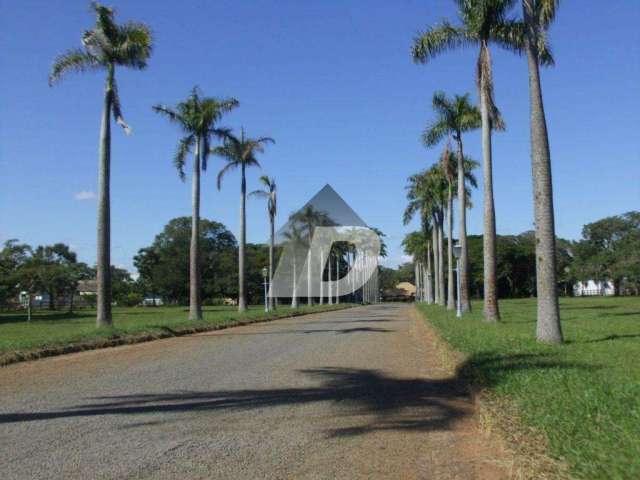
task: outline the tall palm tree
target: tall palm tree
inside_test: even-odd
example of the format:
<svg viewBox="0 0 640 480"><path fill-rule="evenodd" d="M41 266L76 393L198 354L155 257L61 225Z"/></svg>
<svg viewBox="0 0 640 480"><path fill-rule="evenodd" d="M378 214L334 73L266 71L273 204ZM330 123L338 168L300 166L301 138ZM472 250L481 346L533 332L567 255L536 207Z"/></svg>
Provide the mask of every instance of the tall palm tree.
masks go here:
<svg viewBox="0 0 640 480"><path fill-rule="evenodd" d="M471 208L471 188L477 188L477 181L472 171L480 165L468 157L464 157L462 164L464 172L462 180L462 188L459 188L459 173L456 154L455 156L447 146L447 147L441 156L440 163L442 171L447 183L447 203L446 214L447 218L448 258L448 289L447 309L455 309L455 302L453 292L454 287L453 266L453 236L452 232L453 228L452 214L453 206L453 198L457 196L456 189L461 192L462 198L461 203Z"/></svg>
<svg viewBox="0 0 640 480"><path fill-rule="evenodd" d="M410 176L408 180L407 193L408 204L403 215L403 222L407 225L416 213L420 212L424 235L427 239L430 232L432 237L427 246L427 250L433 250L433 273L434 301L439 304L444 305L444 283L442 230L443 216L443 204L444 193L446 189L443 177L438 167L434 166L427 170ZM430 278L430 262L427 261L427 273ZM430 284L426 281L428 289L428 298L430 293Z"/></svg>
<svg viewBox="0 0 640 480"><path fill-rule="evenodd" d="M152 36L150 30L146 25L136 22L129 22L119 25L115 23L113 10L93 1L91 8L96 15L96 23L93 29L84 32L81 39L83 47L70 50L55 58L49 78L49 85L54 85L67 73L106 70L106 77L100 136L99 159L97 240L97 308L96 323L97 327L107 327L112 325L110 259L110 174L111 148L111 116L129 135L130 129L123 119L120 100L115 75L116 65L140 70L145 69L152 50Z"/></svg>
<svg viewBox="0 0 640 480"><path fill-rule="evenodd" d="M563 341L557 294L555 228L550 150L540 81L539 64L550 65L553 61L546 44L545 34L555 15L559 0L523 0L524 33L523 44L527 56L529 75L532 172L534 201L534 212L536 239L537 326L536 331L537 339L544 342L559 343Z"/></svg>
<svg viewBox="0 0 640 480"><path fill-rule="evenodd" d="M469 287L469 274L466 217L466 195L464 195L464 181L466 173L464 161L464 154L462 134L480 127L480 111L470 103L469 95L455 95L453 99L448 99L443 92L436 92L433 97L432 104L437 117L427 128L423 134L422 139L425 146L432 147L439 143L446 137L451 136L457 145L457 195L459 206L459 229L458 233L461 250L460 259L460 296L462 312L466 312L471 310Z"/></svg>
<svg viewBox="0 0 640 480"><path fill-rule="evenodd" d="M505 128L493 99L493 91L492 68L489 44L494 43L505 48L513 48L516 33L519 29L518 22L507 17L516 0L454 0L458 7L461 26L455 26L447 21L427 30L415 39L412 50L413 60L418 63L427 63L439 54L447 50L473 45L479 46L479 55L477 61L476 81L479 90L482 133L484 192L484 234L483 238L484 256L484 316L487 321L495 322L500 318L497 294L496 257L496 234L493 189L491 131Z"/></svg>
<svg viewBox="0 0 640 480"><path fill-rule="evenodd" d="M238 264L239 268L239 295L238 308L239 312L245 312L247 308L245 287L246 283L245 253L246 239L246 169L250 167L261 167L256 158L256 153L263 153L265 144L275 142L271 137L261 137L253 139L246 136L244 129L241 129L240 136L236 137L229 132L226 133L223 145L212 149L213 153L225 159L227 163L220 171L217 178L217 187L220 191L222 180L225 174L239 167L241 171L240 219L240 235Z"/></svg>
<svg viewBox="0 0 640 480"><path fill-rule="evenodd" d="M299 308L298 300L297 285L298 281L297 262L298 252L308 247L301 230L295 223L291 223L289 229L284 234L284 236L291 252L290 258L292 259L292 283L291 308Z"/></svg>
<svg viewBox="0 0 640 480"><path fill-rule="evenodd" d="M317 210L313 205L308 204L290 217L291 220L300 224L304 227L307 235L307 241L310 247L312 242L313 232L316 226L328 226L334 224L326 212ZM308 274L307 284L308 304L312 306L313 299L310 293L311 291L311 251L309 246L307 265L307 276ZM323 271L322 265L320 271Z"/></svg>
<svg viewBox="0 0 640 480"><path fill-rule="evenodd" d="M226 129L217 128L216 124L224 114L236 108L239 104L235 98L219 99L211 97L204 97L198 88L194 87L189 97L174 108L159 104L152 107L155 112L167 117L171 122L177 124L185 135L180 139L173 161L181 181L185 180L184 169L188 154L193 152L192 197L192 227L190 249L190 297L189 320L202 320L201 293L200 236L200 176L201 170L206 171L208 158L213 137L224 138L227 133Z"/></svg>
<svg viewBox="0 0 640 480"><path fill-rule="evenodd" d="M451 151L449 142L448 141L442 154L440 160L440 165L447 184L447 204L446 211L447 233L447 290L447 309L451 310L455 309L454 281L453 270L453 201L454 165L455 159Z"/></svg>
<svg viewBox="0 0 640 480"><path fill-rule="evenodd" d="M405 253L412 256L415 264L422 266L424 260L428 254L429 237L424 235L424 231L415 231L406 235L403 240L402 243ZM421 285L421 291L420 298L415 299L425 301L425 295L423 281L420 272L421 267L416 270L416 285ZM418 297L418 293L416 293L417 297Z"/></svg>
<svg viewBox="0 0 640 480"><path fill-rule="evenodd" d="M274 254L275 228L275 220L277 212L277 189L275 179L264 175L259 179L265 188L262 190L255 190L250 195L258 196L267 199L267 207L270 223L269 265L269 282L270 290L272 287L273 276ZM268 301L270 310L274 308L274 299L270 296Z"/></svg>
<svg viewBox="0 0 640 480"><path fill-rule="evenodd" d="M437 287L437 304L445 306L445 285L444 262L444 220L446 207L447 183L439 164L434 164L426 171L425 178L425 189L429 204L433 223L434 243L437 253L437 264L435 274L438 278Z"/></svg>

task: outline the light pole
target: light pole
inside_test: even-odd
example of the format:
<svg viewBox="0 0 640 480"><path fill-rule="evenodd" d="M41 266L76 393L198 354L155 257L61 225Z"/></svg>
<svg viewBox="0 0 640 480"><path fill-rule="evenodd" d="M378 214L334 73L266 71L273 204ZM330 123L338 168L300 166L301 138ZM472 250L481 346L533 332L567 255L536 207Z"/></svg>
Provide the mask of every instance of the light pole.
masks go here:
<svg viewBox="0 0 640 480"><path fill-rule="evenodd" d="M456 285L457 292L456 305L456 317L461 317L462 312L461 311L461 304L460 291L461 287L460 278L460 262L461 246L458 244L456 244L453 249L454 250L454 254L456 261L456 280L457 278Z"/></svg>
<svg viewBox="0 0 640 480"><path fill-rule="evenodd" d="M263 277L264 293L264 298L265 312L269 312L268 301L268 288L267 290L268 282L268 270L265 266L262 270Z"/></svg>

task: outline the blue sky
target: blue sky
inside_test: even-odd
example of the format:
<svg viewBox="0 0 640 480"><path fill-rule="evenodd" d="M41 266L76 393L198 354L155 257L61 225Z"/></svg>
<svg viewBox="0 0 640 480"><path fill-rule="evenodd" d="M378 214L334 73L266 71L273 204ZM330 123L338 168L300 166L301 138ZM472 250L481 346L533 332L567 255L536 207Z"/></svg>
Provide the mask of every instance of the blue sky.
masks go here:
<svg viewBox="0 0 640 480"><path fill-rule="evenodd" d="M262 172L276 177L280 188L280 222L329 182L366 222L386 232L392 266L402 260L401 239L413 227L401 225L407 176L435 162L440 150L425 151L417 139L431 117L430 100L434 90L475 95L474 77L475 49L448 53L427 66L413 65L408 54L414 33L444 17L454 18L453 1L433 0L181 1L113 1L119 21L138 20L148 23L155 33L155 49L146 72L117 71L125 118L135 131L130 138L114 126L112 153L112 262L132 269L132 255L151 242L170 218L190 214L190 182L181 183L170 161L180 132L149 108L157 102L172 104L185 98L196 83L207 95L237 97L242 105L222 122L233 128L245 127L250 135L275 137L276 142L261 159L264 170L249 172L249 186L254 189ZM13 237L32 244L67 242L89 263L95 262L95 199L102 74L70 75L58 86L49 89L46 78L53 58L67 48L79 46L80 33L94 23L85 0L0 0L0 242ZM578 239L583 223L640 207L640 2L635 0L563 2L550 36L558 65L543 71L543 87L551 140L558 235ZM494 178L498 234L518 233L532 228L527 69L524 59L493 48L496 99L509 128L494 137ZM223 162L213 158L203 180L202 215L220 221L237 235L239 184L237 172L225 178L221 193L215 190L215 175ZM248 211L248 241L262 242L268 233L264 202L250 199ZM482 233L481 184L473 199L475 207L468 216L470 233ZM465 137L466 153L481 161L479 133Z"/></svg>

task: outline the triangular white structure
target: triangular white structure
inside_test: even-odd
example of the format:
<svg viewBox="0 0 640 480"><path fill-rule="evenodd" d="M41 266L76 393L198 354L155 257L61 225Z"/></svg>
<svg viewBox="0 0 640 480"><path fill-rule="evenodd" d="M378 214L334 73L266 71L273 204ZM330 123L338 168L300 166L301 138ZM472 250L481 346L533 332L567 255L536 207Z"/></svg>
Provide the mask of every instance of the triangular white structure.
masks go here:
<svg viewBox="0 0 640 480"><path fill-rule="evenodd" d="M300 210L304 210L307 206L311 205L314 209L327 215L335 226L367 227L367 225L330 185L326 184L323 188L314 195ZM291 230L291 222L290 220L277 231L275 238L275 243L281 243L286 240L283 234Z"/></svg>

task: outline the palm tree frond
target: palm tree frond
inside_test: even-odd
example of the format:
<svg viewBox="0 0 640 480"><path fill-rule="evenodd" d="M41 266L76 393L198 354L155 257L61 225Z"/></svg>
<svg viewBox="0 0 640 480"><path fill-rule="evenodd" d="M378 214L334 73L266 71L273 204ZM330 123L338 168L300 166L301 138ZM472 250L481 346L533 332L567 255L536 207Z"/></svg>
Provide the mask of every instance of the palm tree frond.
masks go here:
<svg viewBox="0 0 640 480"><path fill-rule="evenodd" d="M470 37L465 29L451 25L448 21L444 20L441 24L426 31L415 37L411 53L414 63L426 63L442 52L452 49L466 46L473 43L474 39Z"/></svg>
<svg viewBox="0 0 640 480"><path fill-rule="evenodd" d="M55 58L49 78L49 85L52 86L59 81L66 73L73 72L83 73L83 72L91 70L96 70L104 66L99 62L99 59L80 49L71 49Z"/></svg>
<svg viewBox="0 0 640 480"><path fill-rule="evenodd" d="M146 61L150 56L152 52L152 33L148 26L137 22L128 22L117 27L117 34L118 40L113 49L112 54L116 63L138 69L144 69L147 65Z"/></svg>
<svg viewBox="0 0 640 480"><path fill-rule="evenodd" d="M185 180L185 176L184 167L186 163L186 158L192 147L194 143L195 138L192 134L181 139L179 143L178 148L174 157L173 163L176 168L178 172L179 178L183 181Z"/></svg>
<svg viewBox="0 0 640 480"><path fill-rule="evenodd" d="M444 137L448 135L450 131L448 125L444 121L439 119L434 122L427 127L424 131L421 136L422 142L424 146L429 147L433 146L439 143Z"/></svg>
<svg viewBox="0 0 640 480"><path fill-rule="evenodd" d="M251 192L250 191L249 196L254 196L262 198L268 198L270 197L270 193L267 192L262 190L255 190Z"/></svg>
<svg viewBox="0 0 640 480"><path fill-rule="evenodd" d="M217 185L217 189L220 190L221 186L222 180L226 173L227 173L238 167L238 163L231 161L230 161L221 169L217 176L216 185Z"/></svg>

